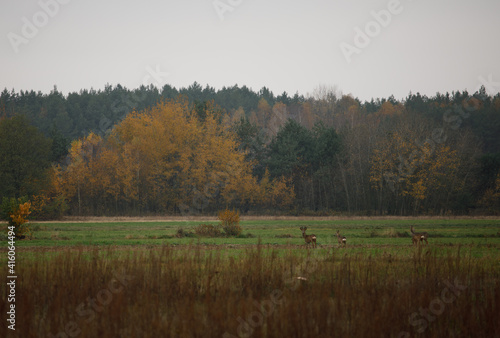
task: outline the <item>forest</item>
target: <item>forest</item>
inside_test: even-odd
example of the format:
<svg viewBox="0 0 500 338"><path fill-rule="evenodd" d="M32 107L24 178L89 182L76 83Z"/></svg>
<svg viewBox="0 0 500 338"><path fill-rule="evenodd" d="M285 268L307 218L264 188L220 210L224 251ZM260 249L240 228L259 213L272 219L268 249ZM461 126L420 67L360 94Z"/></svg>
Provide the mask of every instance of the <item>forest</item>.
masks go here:
<svg viewBox="0 0 500 338"><path fill-rule="evenodd" d="M85 89L65 95L55 87L50 93L4 90L0 95L0 199L5 203L12 198L31 202L32 218L57 218L63 215L176 215L213 214L222 209L238 209L242 214L283 215L499 215L500 208L500 94L489 95L483 87L474 93L459 91L431 96L409 93L405 99L398 100L392 97L363 101L326 86L320 86L307 96L282 94L276 95L265 87L258 91L236 85L217 90L209 86L203 87L196 82L187 88L144 86L131 90L118 85L107 85L103 90Z"/></svg>

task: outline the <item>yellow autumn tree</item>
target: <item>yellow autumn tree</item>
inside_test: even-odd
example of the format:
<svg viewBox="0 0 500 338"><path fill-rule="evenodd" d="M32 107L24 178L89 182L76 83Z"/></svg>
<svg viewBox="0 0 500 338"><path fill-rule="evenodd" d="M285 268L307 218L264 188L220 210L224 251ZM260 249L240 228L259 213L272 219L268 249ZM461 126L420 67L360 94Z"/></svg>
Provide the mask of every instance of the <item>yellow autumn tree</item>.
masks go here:
<svg viewBox="0 0 500 338"><path fill-rule="evenodd" d="M12 234L15 238L19 239L23 239L28 237L31 239L32 236L28 221L28 217L31 213L31 202L27 201L26 197L20 198L8 198L4 197L0 206L0 214L2 218L8 222L7 232Z"/></svg>
<svg viewBox="0 0 500 338"><path fill-rule="evenodd" d="M257 179L252 174L252 163L246 160L246 153L241 151L234 131L223 123L217 107L207 103L204 113L193 109L185 98L160 103L144 111L131 113L104 138L92 133L81 139L73 141L69 153L70 164L66 167L56 170L59 184L65 195L79 212L95 214L103 211L131 209L136 212L176 212L187 213L213 211L229 205L234 206L260 204L262 193L281 194L287 189L280 180L271 182L267 192L261 193Z"/></svg>
<svg viewBox="0 0 500 338"><path fill-rule="evenodd" d="M293 204L296 195L290 178L280 177L271 180L269 170L266 168L265 172L256 189L255 198L252 202L263 206L283 209L290 208Z"/></svg>
<svg viewBox="0 0 500 338"><path fill-rule="evenodd" d="M408 133L392 132L377 142L371 158L370 181L379 194L380 201L385 193L401 199L407 196L413 199L413 210L416 211L424 200L428 199L431 189L435 196L437 191L444 191L452 186L451 182L456 175L459 165L459 158L456 150L452 150L450 146L429 141L418 144L416 135ZM459 185L453 189L459 189Z"/></svg>
<svg viewBox="0 0 500 338"><path fill-rule="evenodd" d="M233 114L231 116L227 115L228 119L227 123L224 124L228 126L230 125L234 125L238 123L243 119L245 118L245 113L244 109L240 106L237 110L235 110Z"/></svg>
<svg viewBox="0 0 500 338"><path fill-rule="evenodd" d="M272 114L272 108L267 101L263 98L261 98L258 103L257 109L256 116L257 119L256 124L261 127L265 127L270 119Z"/></svg>
<svg viewBox="0 0 500 338"><path fill-rule="evenodd" d="M371 160L370 181L373 187L380 191L386 186L396 194L400 194L401 185L405 180L405 167L411 168L417 166L414 161L418 159L411 155L414 148L411 142L406 141L400 133L394 132L379 140L374 148ZM403 159L411 159L405 162Z"/></svg>
<svg viewBox="0 0 500 338"><path fill-rule="evenodd" d="M274 138L278 133L280 129L284 126L287 121L289 117L287 106L281 102L276 102L272 109L271 114L266 122L264 130L269 139Z"/></svg>
<svg viewBox="0 0 500 338"><path fill-rule="evenodd" d="M62 174L61 184L66 197L71 200L77 200L78 212L81 213L83 207L90 203L90 207L95 206L97 201L95 198L102 197L102 176L99 170L99 156L103 141L101 137L91 132L89 135L81 139L72 141L69 152L70 163Z"/></svg>
<svg viewBox="0 0 500 338"><path fill-rule="evenodd" d="M245 162L244 153L240 152L234 134L218 120L216 115L208 113L202 120L190 109L187 100L166 101L146 111L132 113L117 126L111 136L118 148L122 164L118 172L124 190L133 199L143 204L147 202L162 210L178 208L182 211L200 211L219 202L229 203L237 199L241 201L250 198L251 186L257 184L251 174L250 164Z"/></svg>
<svg viewBox="0 0 500 338"><path fill-rule="evenodd" d="M271 205L276 208L289 208L293 203L295 199L295 194L291 180L291 178L281 177L280 178L273 180L273 182L269 193Z"/></svg>

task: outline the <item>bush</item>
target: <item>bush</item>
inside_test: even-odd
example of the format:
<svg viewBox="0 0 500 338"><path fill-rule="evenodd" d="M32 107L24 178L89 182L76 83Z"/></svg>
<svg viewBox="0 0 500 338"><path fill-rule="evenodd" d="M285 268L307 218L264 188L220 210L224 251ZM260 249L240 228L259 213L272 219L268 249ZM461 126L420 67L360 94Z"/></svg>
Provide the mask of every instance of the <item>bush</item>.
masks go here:
<svg viewBox="0 0 500 338"><path fill-rule="evenodd" d="M19 239L23 239L27 237L32 237L30 227L27 223L27 218L31 212L30 210L31 204L26 197L15 199L17 198L8 198L4 197L2 201L1 208L1 218L8 221L8 227L14 227L14 231L15 237Z"/></svg>
<svg viewBox="0 0 500 338"><path fill-rule="evenodd" d="M238 236L242 233L242 229L239 224L240 218L239 212L232 210L227 209L218 213L218 218L221 223L222 228L227 236Z"/></svg>
<svg viewBox="0 0 500 338"><path fill-rule="evenodd" d="M195 233L197 236L204 237L220 237L222 236L221 227L220 225L204 224L199 224L195 229Z"/></svg>
<svg viewBox="0 0 500 338"><path fill-rule="evenodd" d="M384 231L381 237L400 238L406 237L410 237L410 235L406 232L399 232L397 231L393 228L389 228Z"/></svg>
<svg viewBox="0 0 500 338"><path fill-rule="evenodd" d="M175 235L176 238L193 237L194 237L194 233L187 231L186 232L183 228L179 228L178 227L177 232Z"/></svg>

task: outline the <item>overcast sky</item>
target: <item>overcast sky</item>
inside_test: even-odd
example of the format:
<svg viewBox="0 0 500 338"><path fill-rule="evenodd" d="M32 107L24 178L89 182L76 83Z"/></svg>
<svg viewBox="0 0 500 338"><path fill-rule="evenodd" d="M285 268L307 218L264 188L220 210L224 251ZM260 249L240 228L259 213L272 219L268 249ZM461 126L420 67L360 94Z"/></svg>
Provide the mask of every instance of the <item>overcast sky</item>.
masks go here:
<svg viewBox="0 0 500 338"><path fill-rule="evenodd" d="M384 0L378 1L328 0L177 0L44 0L36 1L2 0L0 7L0 89L33 90L48 93L55 86L65 94L82 89L103 89L105 84L120 84L131 89L149 83L159 86L167 83L178 88L188 86L194 82L220 89L224 86L245 85L257 91L265 85L277 95L285 91L290 95L311 93L320 85L335 86L344 93L366 100L394 95L398 99L406 97L410 91L428 95L466 89L472 92L484 81L490 94L498 92L500 84L500 1L496 0Z"/></svg>

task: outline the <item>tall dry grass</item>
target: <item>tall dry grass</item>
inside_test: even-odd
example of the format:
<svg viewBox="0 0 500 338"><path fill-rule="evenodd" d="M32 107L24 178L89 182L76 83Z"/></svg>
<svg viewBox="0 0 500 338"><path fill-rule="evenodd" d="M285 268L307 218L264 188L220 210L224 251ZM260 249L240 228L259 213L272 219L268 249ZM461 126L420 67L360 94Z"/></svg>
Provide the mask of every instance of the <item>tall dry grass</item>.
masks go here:
<svg viewBox="0 0 500 338"><path fill-rule="evenodd" d="M444 255L428 249L416 248L399 257L388 255L349 254L348 250L321 249L309 250L292 247L277 249L265 246L256 246L241 250L194 245L180 248L166 246L159 248L120 250L83 247L55 252L38 253L36 258L19 260L17 265L16 314L17 322L15 336L24 337L307 337L411 337L415 336L438 337L500 337L500 293L498 260L490 258L473 258L463 250L455 249ZM0 336L7 337L12 333L2 324ZM2 297L1 313L6 313L8 304ZM1 293L6 294L6 285L2 282Z"/></svg>

